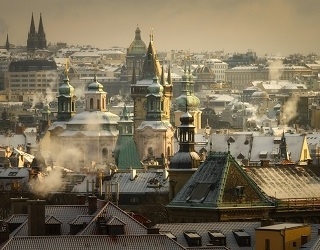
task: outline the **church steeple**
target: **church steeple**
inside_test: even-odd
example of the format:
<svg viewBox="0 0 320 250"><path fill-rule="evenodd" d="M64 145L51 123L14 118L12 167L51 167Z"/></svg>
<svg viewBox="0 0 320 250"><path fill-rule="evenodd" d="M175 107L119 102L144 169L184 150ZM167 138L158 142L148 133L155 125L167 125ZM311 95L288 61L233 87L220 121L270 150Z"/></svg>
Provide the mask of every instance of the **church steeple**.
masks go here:
<svg viewBox="0 0 320 250"><path fill-rule="evenodd" d="M34 21L33 12L32 14L30 28L28 35L27 44L27 49L30 51L36 50L38 47L38 36L35 28Z"/></svg>
<svg viewBox="0 0 320 250"><path fill-rule="evenodd" d="M179 145L179 150L172 158L170 162L169 169L193 169L197 168L200 164L200 158L199 154L195 150L195 126L193 125L194 117L189 113L188 108L188 104L186 101L185 106L185 111L180 118L181 125L178 128L179 137L178 135Z"/></svg>
<svg viewBox="0 0 320 250"><path fill-rule="evenodd" d="M284 130L283 132L279 146L280 159L289 160L289 158L287 150L287 145Z"/></svg>
<svg viewBox="0 0 320 250"><path fill-rule="evenodd" d="M154 77L158 77L159 79L161 70L160 68L160 64L158 60L156 51L153 40L153 33L151 30L150 35L150 40L146 55L146 57L143 66L141 79L153 79Z"/></svg>
<svg viewBox="0 0 320 250"><path fill-rule="evenodd" d="M158 82L158 78L154 76L153 82L148 88L148 94L146 95L147 99L147 111L146 120L149 121L161 121L164 115L163 108L163 86Z"/></svg>
<svg viewBox="0 0 320 250"><path fill-rule="evenodd" d="M121 119L118 122L119 134L114 152L114 156L116 164L119 169L131 169L129 168L139 169L141 168L141 164L137 148L134 142L133 137L133 122L130 118L130 113L125 104L124 106Z"/></svg>
<svg viewBox="0 0 320 250"><path fill-rule="evenodd" d="M30 34L34 34L35 36L36 32L34 21L33 12L32 15L30 27L30 31L29 32Z"/></svg>
<svg viewBox="0 0 320 250"><path fill-rule="evenodd" d="M9 41L8 34L7 35L5 47L8 51L10 49L10 45Z"/></svg>
<svg viewBox="0 0 320 250"><path fill-rule="evenodd" d="M58 104L58 111L57 120L60 121L68 121L74 116L76 112L75 109L75 105L76 97L74 94L74 90L73 86L70 85L69 79L67 73L68 73L67 68L65 72L65 77L63 81L63 84L59 87Z"/></svg>
<svg viewBox="0 0 320 250"><path fill-rule="evenodd" d="M40 17L38 29L38 48L41 49L45 49L47 46L47 42L46 37L43 26L42 17L41 13L40 12Z"/></svg>
<svg viewBox="0 0 320 250"><path fill-rule="evenodd" d="M28 34L27 44L27 48L30 52L31 51L38 49L44 49L47 47L47 43L46 36L44 31L42 17L40 13L40 17L38 29L38 32L37 32L35 27L33 13L32 14L32 15L29 33Z"/></svg>
<svg viewBox="0 0 320 250"><path fill-rule="evenodd" d="M163 86L167 85L166 84L164 74L164 66L162 65L161 77L160 84Z"/></svg>
<svg viewBox="0 0 320 250"><path fill-rule="evenodd" d="M121 119L118 121L119 131L119 135L129 135L133 136L133 121L132 121L129 116L131 114L125 104L124 106Z"/></svg>
<svg viewBox="0 0 320 250"><path fill-rule="evenodd" d="M88 85L88 90L85 94L86 102L86 111L99 111L106 112L107 110L107 94L108 93L103 90L103 86L102 84L98 82L96 75L95 75L92 83Z"/></svg>
<svg viewBox="0 0 320 250"><path fill-rule="evenodd" d="M38 34L44 34L43 24L42 20L42 16L40 12L40 17L38 29Z"/></svg>
<svg viewBox="0 0 320 250"><path fill-rule="evenodd" d="M169 85L172 85L171 68L170 64L168 67L167 81Z"/></svg>

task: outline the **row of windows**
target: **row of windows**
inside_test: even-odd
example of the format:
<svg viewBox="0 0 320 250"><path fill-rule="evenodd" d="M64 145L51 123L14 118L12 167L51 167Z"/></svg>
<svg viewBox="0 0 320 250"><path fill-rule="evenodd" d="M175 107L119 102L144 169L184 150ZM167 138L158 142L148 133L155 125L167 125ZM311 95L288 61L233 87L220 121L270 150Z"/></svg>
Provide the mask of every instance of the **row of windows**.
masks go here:
<svg viewBox="0 0 320 250"><path fill-rule="evenodd" d="M36 80L36 79L11 79L11 82L35 82ZM50 79L38 79L37 78L37 82L52 82L52 80Z"/></svg>
<svg viewBox="0 0 320 250"><path fill-rule="evenodd" d="M56 77L56 75L52 74L36 74L38 75L34 74L20 74L22 75L18 74L11 74L10 77L20 77L18 78L25 77L29 77L29 78L33 77L33 78L37 76L38 77Z"/></svg>

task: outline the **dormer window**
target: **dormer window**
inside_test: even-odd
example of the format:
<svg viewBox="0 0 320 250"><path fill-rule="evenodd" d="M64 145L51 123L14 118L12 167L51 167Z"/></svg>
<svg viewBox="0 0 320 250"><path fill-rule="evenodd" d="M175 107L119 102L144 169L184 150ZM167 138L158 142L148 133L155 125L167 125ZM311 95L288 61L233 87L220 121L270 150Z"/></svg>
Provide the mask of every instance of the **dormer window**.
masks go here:
<svg viewBox="0 0 320 250"><path fill-rule="evenodd" d="M201 246L202 244L202 238L197 232L193 231L186 231L188 232L184 232L184 236L187 242L189 247L196 246Z"/></svg>

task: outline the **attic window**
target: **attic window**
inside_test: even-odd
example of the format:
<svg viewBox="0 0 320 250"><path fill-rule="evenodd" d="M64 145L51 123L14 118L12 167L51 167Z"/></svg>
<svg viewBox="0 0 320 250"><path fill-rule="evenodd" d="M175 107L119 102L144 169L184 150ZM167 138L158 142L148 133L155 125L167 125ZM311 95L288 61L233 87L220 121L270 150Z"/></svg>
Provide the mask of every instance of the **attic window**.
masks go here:
<svg viewBox="0 0 320 250"><path fill-rule="evenodd" d="M8 176L16 176L18 172L9 172Z"/></svg>
<svg viewBox="0 0 320 250"><path fill-rule="evenodd" d="M247 138L244 143L246 145L250 144L249 143L249 140Z"/></svg>
<svg viewBox="0 0 320 250"><path fill-rule="evenodd" d="M227 141L230 143L234 143L235 141L235 139L231 136L230 136Z"/></svg>
<svg viewBox="0 0 320 250"><path fill-rule="evenodd" d="M208 231L208 236L209 234L210 241L209 241L211 245L216 246L226 246L226 237L221 231L215 230L211 230L213 231Z"/></svg>
<svg viewBox="0 0 320 250"><path fill-rule="evenodd" d="M281 140L281 137L275 137L274 140L274 144L280 144Z"/></svg>
<svg viewBox="0 0 320 250"><path fill-rule="evenodd" d="M158 179L154 178L150 179L148 182L147 187L156 188L160 187L160 183Z"/></svg>
<svg viewBox="0 0 320 250"><path fill-rule="evenodd" d="M234 229L233 234L236 240L239 247L250 246L251 246L251 237L245 230L241 229L237 230L235 230Z"/></svg>
<svg viewBox="0 0 320 250"><path fill-rule="evenodd" d="M205 199L209 191L211 184L209 183L195 183L191 192L190 196L188 197L187 197L186 201L191 202L203 202Z"/></svg>
<svg viewBox="0 0 320 250"><path fill-rule="evenodd" d="M259 156L259 158L267 158L268 151L260 151Z"/></svg>
<svg viewBox="0 0 320 250"><path fill-rule="evenodd" d="M188 232L184 232L184 236L187 242L189 247L196 246L201 246L202 244L202 238L197 232L193 231L186 231Z"/></svg>
<svg viewBox="0 0 320 250"><path fill-rule="evenodd" d="M177 241L177 237L169 231L167 231L159 233L165 235L171 239L174 239L172 240Z"/></svg>

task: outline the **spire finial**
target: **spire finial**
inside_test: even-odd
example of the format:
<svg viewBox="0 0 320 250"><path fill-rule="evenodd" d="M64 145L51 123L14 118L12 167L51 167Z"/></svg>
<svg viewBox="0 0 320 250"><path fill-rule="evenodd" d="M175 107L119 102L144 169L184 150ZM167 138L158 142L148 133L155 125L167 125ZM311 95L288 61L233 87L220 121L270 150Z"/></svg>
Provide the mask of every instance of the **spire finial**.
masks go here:
<svg viewBox="0 0 320 250"><path fill-rule="evenodd" d="M95 62L94 67L94 82L97 82L97 74L98 68L97 70L97 65Z"/></svg>
<svg viewBox="0 0 320 250"><path fill-rule="evenodd" d="M169 61L168 70L167 78L167 82L170 86L172 84L171 71L171 65Z"/></svg>
<svg viewBox="0 0 320 250"><path fill-rule="evenodd" d="M65 75L67 79L68 77L68 70L69 72L68 65L68 59L66 59L65 68Z"/></svg>
<svg viewBox="0 0 320 250"><path fill-rule="evenodd" d="M150 42L153 42L154 35L153 34L153 28L151 28L150 31Z"/></svg>

